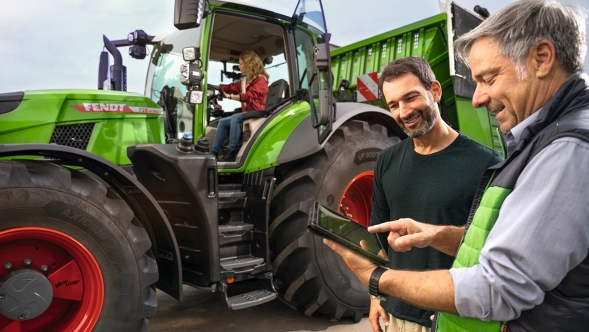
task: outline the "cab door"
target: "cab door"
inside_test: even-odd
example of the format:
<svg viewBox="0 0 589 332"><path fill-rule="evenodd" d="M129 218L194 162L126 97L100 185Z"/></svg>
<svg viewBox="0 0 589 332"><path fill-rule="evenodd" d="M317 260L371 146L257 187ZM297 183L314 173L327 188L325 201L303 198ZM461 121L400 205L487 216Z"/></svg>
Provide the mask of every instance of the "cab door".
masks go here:
<svg viewBox="0 0 589 332"><path fill-rule="evenodd" d="M327 31L321 0L299 0L291 20L294 32L298 72L301 88L307 90L310 104L313 127L317 129L319 143L323 142L328 136L332 129L332 123L335 117L335 105L333 101L332 86L331 61L329 49L329 35Z"/></svg>

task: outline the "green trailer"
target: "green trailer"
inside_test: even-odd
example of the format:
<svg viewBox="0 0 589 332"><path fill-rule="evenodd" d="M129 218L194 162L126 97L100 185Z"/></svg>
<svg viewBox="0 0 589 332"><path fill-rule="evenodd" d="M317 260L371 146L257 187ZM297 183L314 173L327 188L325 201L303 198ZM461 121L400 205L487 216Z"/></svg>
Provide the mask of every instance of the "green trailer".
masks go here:
<svg viewBox="0 0 589 332"><path fill-rule="evenodd" d="M389 62L402 57L416 56L425 58L430 64L443 89L444 102L441 106L444 117L453 127L473 139L484 145L502 152L501 144L498 132L498 124L493 115L485 109L475 109L472 105L471 100L475 85L471 78L470 70L453 57L452 43L454 36L459 36L477 26L483 19L475 15L457 5L449 2L446 12L366 39L331 51L332 61L332 70L336 83L347 81L347 91L343 95L349 99L378 106L387 109L386 103L378 90L378 80L379 74ZM340 93L340 85L336 84L333 88L336 95Z"/></svg>

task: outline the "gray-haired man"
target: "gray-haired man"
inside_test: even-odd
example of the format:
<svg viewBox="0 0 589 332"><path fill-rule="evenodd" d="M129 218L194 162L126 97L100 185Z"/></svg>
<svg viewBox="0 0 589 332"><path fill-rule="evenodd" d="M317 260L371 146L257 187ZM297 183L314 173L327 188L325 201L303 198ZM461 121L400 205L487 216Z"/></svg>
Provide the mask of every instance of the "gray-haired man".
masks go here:
<svg viewBox="0 0 589 332"><path fill-rule="evenodd" d="M495 114L506 140L507 156L505 161L489 169L483 177L480 195L476 195L465 235L461 243L452 269L422 272L387 270L383 272L365 259L336 244L326 241L329 246L343 256L365 285L374 275L381 275L380 280L373 280L380 292L424 308L441 311L436 321L437 331L585 331L589 323L589 178L589 79L582 71L586 53L585 34L586 18L582 9L547 0L521 0L507 6L455 42L456 53L469 64L477 87L472 101L476 107L486 107ZM390 231L388 242L394 250L404 251L416 247L439 246L437 235L445 227L424 224L413 220L403 219L369 228L374 232Z"/></svg>

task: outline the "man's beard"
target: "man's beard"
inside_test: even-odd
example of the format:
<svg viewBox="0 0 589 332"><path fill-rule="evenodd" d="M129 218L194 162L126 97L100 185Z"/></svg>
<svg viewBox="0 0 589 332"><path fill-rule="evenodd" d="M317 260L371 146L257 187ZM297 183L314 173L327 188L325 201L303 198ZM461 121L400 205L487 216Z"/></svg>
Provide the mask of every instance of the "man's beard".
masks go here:
<svg viewBox="0 0 589 332"><path fill-rule="evenodd" d="M416 117L421 116L421 121L418 127L413 129L407 129L402 121L398 123L401 128L408 136L412 138L416 138L420 137L424 135L432 129L434 125L437 118L438 114L437 110L430 106L427 106L422 110L415 111L414 115L408 120L410 121Z"/></svg>

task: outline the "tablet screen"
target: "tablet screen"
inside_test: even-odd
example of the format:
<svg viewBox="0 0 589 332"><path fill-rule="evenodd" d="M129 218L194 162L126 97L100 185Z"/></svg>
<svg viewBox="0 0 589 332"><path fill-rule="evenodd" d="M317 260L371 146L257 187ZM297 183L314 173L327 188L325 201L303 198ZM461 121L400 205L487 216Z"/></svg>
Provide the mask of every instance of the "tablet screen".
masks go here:
<svg viewBox="0 0 589 332"><path fill-rule="evenodd" d="M367 228L335 212L316 202L311 215L312 221L311 228L321 233L320 235L324 236L343 244L358 252L365 254L371 259L376 260L374 256L378 254L383 248L377 234L368 232ZM378 262L384 265L389 261L385 257L379 256ZM336 237L330 236L332 233ZM364 241L363 245L359 242Z"/></svg>

